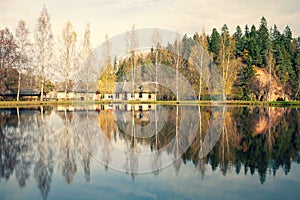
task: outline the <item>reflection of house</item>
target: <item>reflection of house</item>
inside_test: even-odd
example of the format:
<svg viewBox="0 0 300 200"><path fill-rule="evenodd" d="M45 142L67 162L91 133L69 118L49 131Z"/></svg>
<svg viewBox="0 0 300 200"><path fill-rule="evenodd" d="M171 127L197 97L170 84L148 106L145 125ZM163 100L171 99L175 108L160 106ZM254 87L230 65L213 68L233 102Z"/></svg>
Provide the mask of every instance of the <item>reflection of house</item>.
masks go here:
<svg viewBox="0 0 300 200"><path fill-rule="evenodd" d="M138 111L151 111L155 110L155 106L157 105L147 104L101 104L99 110L109 110L126 111L133 111L131 110Z"/></svg>
<svg viewBox="0 0 300 200"><path fill-rule="evenodd" d="M116 84L115 91L113 94L103 94L101 95L101 99L108 100L135 100L148 101L152 101L156 100L155 89L155 83L151 82L144 82L141 84L135 84L134 86L132 82L117 82L119 83L114 83Z"/></svg>

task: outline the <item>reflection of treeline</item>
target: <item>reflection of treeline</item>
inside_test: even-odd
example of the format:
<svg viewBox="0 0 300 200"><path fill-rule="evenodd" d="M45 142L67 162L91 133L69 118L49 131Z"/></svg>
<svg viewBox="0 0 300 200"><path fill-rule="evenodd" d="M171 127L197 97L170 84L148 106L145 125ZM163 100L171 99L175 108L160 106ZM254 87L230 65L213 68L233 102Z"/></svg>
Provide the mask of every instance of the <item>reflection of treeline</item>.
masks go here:
<svg viewBox="0 0 300 200"><path fill-rule="evenodd" d="M72 127L72 113L65 111L56 112L56 120L49 120L52 113L52 108L48 107L36 107L38 108L23 109L19 108L5 109L0 109L0 179L4 178L8 181L14 173L20 187L25 187L30 180L29 177L33 177L37 184L43 198L47 198L51 188L52 177L54 170L60 171L67 184L71 184L78 170L78 166L82 166L85 176L86 181L90 181L90 155L79 141L78 137L76 136ZM91 115L90 119L96 120Z"/></svg>
<svg viewBox="0 0 300 200"><path fill-rule="evenodd" d="M219 140L210 153L205 158L199 158L198 153L201 147L198 142L201 134L198 135L188 150L183 156L183 162L192 161L198 167L203 174L205 173L205 167L203 163L211 165L212 170L220 169L225 176L228 171L234 170L238 175L242 169L246 175L249 171L253 175L257 171L260 177L261 184L265 182L267 173L271 171L274 176L279 168L283 168L286 175L290 171L292 162L300 163L300 158L299 151L300 147L299 116L299 111L295 109L277 108L244 108L236 108L232 109L228 108L228 112L225 117L225 126ZM258 134L256 132L257 127L262 119L260 115L265 115L268 119L270 124L263 124L263 126L267 126L262 133ZM283 113L279 119L272 119L273 115L268 115L268 112L274 114L277 112Z"/></svg>
<svg viewBox="0 0 300 200"><path fill-rule="evenodd" d="M166 106L166 120L162 129L150 137L145 139L135 138L130 133L131 128L120 130L116 121L116 111L102 111L98 112L88 111L72 112L65 110L52 112L50 108L40 107L36 109L0 109L0 179L10 179L14 173L20 187L25 187L29 177L33 175L44 198L50 190L52 175L55 170L60 171L67 184L71 184L78 170L82 170L85 175L86 182L90 180L90 172L91 155L100 149L107 160L107 167L110 163L110 142L121 140L128 144L136 144L143 145L153 151L169 146L166 150L168 154L174 153L184 145L182 141L191 143L189 148L176 163L175 168L177 174L180 169L181 163L192 161L204 176L208 165L214 170L221 170L224 175L233 170L237 173L258 173L263 184L266 179L266 174L270 171L274 176L277 170L282 168L286 174L290 171L292 162L300 163L300 142L299 109L285 108L274 108L230 107L224 108L223 113L216 113L219 115L224 114L224 124L217 124L222 126L218 141L207 155L200 154L204 139L209 136L208 132L211 125L214 111L212 107L201 107L200 111L195 106L195 117L201 113L201 122L196 133L184 135L177 149L169 145L176 136L176 121L184 120L188 112L180 108L177 116L177 106ZM135 126L147 126L150 122L139 123ZM135 128L136 134L142 129ZM123 126L130 126L130 121ZM129 116L134 112L128 110ZM80 121L80 126L75 123Z"/></svg>
<svg viewBox="0 0 300 200"><path fill-rule="evenodd" d="M190 146L186 152L182 156L182 162L192 161L199 169L201 173L205 174L205 165L209 164L213 170L220 169L225 176L228 171L235 170L237 174L243 169L246 174L250 171L252 175L257 171L258 172L262 183L265 181L267 172L271 171L274 176L279 168L283 168L287 175L291 167L291 162L295 161L299 163L300 159L298 152L300 148L299 121L299 115L298 110L287 108L251 108L253 107L227 108L224 117L224 126L217 142L208 155L201 157L200 153L205 137L209 137L208 132L212 122L212 113L213 111L211 107L201 107L201 131L195 134ZM139 138L134 139L142 145L149 145L152 151L166 147L174 139L175 135L176 122L176 106L170 106L166 108L167 110L167 120L161 130L150 138L143 139ZM132 135L128 132L120 130L119 137L127 141L132 141ZM172 153L172 149L167 148L168 153ZM179 113L179 120L184 113Z"/></svg>

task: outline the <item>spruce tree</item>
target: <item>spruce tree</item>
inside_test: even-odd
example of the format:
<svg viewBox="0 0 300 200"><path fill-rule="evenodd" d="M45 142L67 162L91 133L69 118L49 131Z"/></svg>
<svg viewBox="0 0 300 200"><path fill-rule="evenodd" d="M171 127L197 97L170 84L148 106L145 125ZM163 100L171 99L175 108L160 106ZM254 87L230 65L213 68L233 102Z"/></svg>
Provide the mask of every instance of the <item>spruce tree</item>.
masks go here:
<svg viewBox="0 0 300 200"><path fill-rule="evenodd" d="M212 31L212 33L210 37L209 46L209 51L213 53L213 60L216 61L216 59L217 59L220 47L220 42L221 38L219 33L218 32L216 28L215 27Z"/></svg>
<svg viewBox="0 0 300 200"><path fill-rule="evenodd" d="M260 51L258 55L258 59L260 62L260 67L265 67L266 65L266 53L268 44L270 40L267 23L267 21L263 16L261 19L260 26L258 32L257 42L259 47L260 47Z"/></svg>
<svg viewBox="0 0 300 200"><path fill-rule="evenodd" d="M242 30L239 25L238 27L237 25L236 29L236 33L235 31L234 36L236 44L236 52L237 56L241 56L243 52L244 48L243 41L242 42L243 35Z"/></svg>

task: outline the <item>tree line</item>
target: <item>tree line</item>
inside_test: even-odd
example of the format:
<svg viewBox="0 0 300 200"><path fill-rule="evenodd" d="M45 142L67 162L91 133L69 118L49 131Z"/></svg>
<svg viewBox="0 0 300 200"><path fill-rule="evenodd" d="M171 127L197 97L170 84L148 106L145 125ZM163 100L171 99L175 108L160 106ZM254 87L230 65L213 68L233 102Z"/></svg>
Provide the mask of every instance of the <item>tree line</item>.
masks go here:
<svg viewBox="0 0 300 200"><path fill-rule="evenodd" d="M158 63L164 65L170 66L187 78L195 91L199 91L197 95L199 100L209 98L210 94L209 87L205 82L205 74L204 70L205 54L207 54L217 67L224 84L224 89L227 99L246 100L251 100L254 95L260 90L264 90L268 97L264 100L271 100L272 90L272 83L275 82L277 87L282 87L284 95L293 100L299 100L300 96L300 37L294 38L290 27L286 26L282 33L278 29L276 25L269 27L266 19L262 16L258 29L254 24L250 28L246 25L244 31L238 26L233 34L230 34L228 26L224 24L219 32L215 27L211 34L207 34L203 31L200 33L196 32L192 37L185 35L181 38L176 38L174 43L169 44L165 47L161 47L161 42L156 42L153 46L150 53L146 54L132 54L128 57L121 59L116 67L116 77L118 81L122 81L125 74L135 66L141 66L141 70L151 62L154 67ZM265 71L269 76L266 88L254 85L257 68ZM158 93L159 99L178 99L174 93L158 88L161 93ZM140 72L139 76L144 76L146 72ZM152 77L151 81L155 81L157 75ZM175 80L176 84L179 81ZM256 100L263 100L258 98Z"/></svg>
<svg viewBox="0 0 300 200"><path fill-rule="evenodd" d="M216 64L223 82L225 94L224 99L251 100L257 90L264 90L268 96L267 100L271 100L272 87L270 82L274 81L283 88L284 95L293 100L300 100L300 37L294 38L291 30L288 25L281 33L276 26L269 27L266 19L262 16L258 29L254 24L250 28L246 25L243 32L241 26L237 26L235 32L231 34L227 25L223 25L219 32L215 27L210 35L203 32L197 32L191 37L184 35L181 39L178 35L174 42L163 47L159 33L153 33L154 37L153 47L149 53L140 54L134 50L138 47L137 33L134 26L126 39L129 57L111 59L110 50L110 43L106 35L104 44L105 48L101 60L105 70L98 72L93 68L94 53L90 40L90 24L87 23L82 41L78 43L78 37L70 20L66 22L58 39L54 38L51 27L50 16L45 6L40 14L32 36L24 20L20 20L14 35L8 28L0 29L0 93L4 94L8 91L17 93L16 100L20 100L20 88L38 89L40 93L40 100L43 101L44 94L54 89L53 82L58 80L63 83L64 90L67 98L68 91L74 89L72 83L76 80L91 82L91 74L98 74L98 88L100 92L111 92L115 82L127 79L124 75L131 70L133 84L138 81L136 77L144 76L143 66L151 64L155 67L151 71L153 75L150 81L158 82L157 66L161 64L173 67L176 72L176 93L156 84L155 92L160 100L170 100L175 99L180 100L178 91L184 90L178 82L179 74L183 75L189 82L197 94L197 100L209 99L212 91L209 91L209 85L205 84L205 71L203 67L204 55L208 54L210 59ZM256 72L256 68L265 70L269 74L268 87L264 88L258 86L254 89L253 84Z"/></svg>
<svg viewBox="0 0 300 200"><path fill-rule="evenodd" d="M83 41L78 41L78 37L71 21L67 21L64 25L60 36L56 40L52 32L50 17L46 7L43 7L32 34L25 21L21 19L18 24L14 35L8 28L0 29L0 93L5 94L17 93L17 100L20 100L20 88L37 89L40 91L40 100L43 101L45 94L54 89L53 81L59 81L63 83L65 93L67 93L72 81L81 73L83 77L81 69L85 68L87 72L90 66L89 57L92 53L92 47L90 39L90 23L86 24Z"/></svg>

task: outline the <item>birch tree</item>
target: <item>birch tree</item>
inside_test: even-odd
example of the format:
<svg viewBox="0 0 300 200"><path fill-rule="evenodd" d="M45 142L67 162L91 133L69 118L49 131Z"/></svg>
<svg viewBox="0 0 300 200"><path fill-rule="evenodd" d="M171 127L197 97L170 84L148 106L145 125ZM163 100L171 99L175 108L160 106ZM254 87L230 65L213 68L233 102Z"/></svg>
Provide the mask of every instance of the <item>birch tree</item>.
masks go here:
<svg viewBox="0 0 300 200"><path fill-rule="evenodd" d="M179 98L179 70L180 59L181 53L182 48L181 50L181 41L179 33L177 31L175 42L175 50L174 48L176 55L175 67L176 71L176 99L177 101L181 100Z"/></svg>
<svg viewBox="0 0 300 200"><path fill-rule="evenodd" d="M160 64L159 57L160 50L162 43L162 38L160 32L158 30L154 30L156 31L153 34L153 44L155 48L155 98L157 98L158 82L158 65Z"/></svg>
<svg viewBox="0 0 300 200"><path fill-rule="evenodd" d="M222 27L222 33L221 37L219 55L217 59L217 63L219 64L219 70L221 74L224 84L225 88L225 92L224 95L226 94L230 94L234 82L237 76L238 69L239 65L239 61L237 60L235 56L236 48L235 41L234 37L229 35L227 24ZM223 100L225 100L225 95L224 97L223 95Z"/></svg>
<svg viewBox="0 0 300 200"><path fill-rule="evenodd" d="M30 43L29 36L29 29L28 29L24 20L20 20L16 29L16 40L19 47L20 59L17 67L19 75L18 76L18 84L17 97L17 101L19 101L20 92L21 82L21 78L22 70L26 69L31 60L30 49L30 47L33 45Z"/></svg>
<svg viewBox="0 0 300 200"><path fill-rule="evenodd" d="M90 39L90 23L87 23L86 25L83 42L82 45L82 49L80 55L81 63L80 67L82 68L79 71L77 79L83 80L85 84L86 82L86 93L88 93L89 89L89 84L91 81L96 80L96 78L94 79L94 75L97 74L97 73L93 67L93 61L95 57L92 47Z"/></svg>
<svg viewBox="0 0 300 200"><path fill-rule="evenodd" d="M40 100L43 101L44 91L45 78L46 68L49 67L51 58L52 56L53 40L53 36L51 28L50 17L46 8L47 7L44 7L40 14L40 16L38 19L36 27L34 37L35 35L36 55L36 63L39 69L41 78L41 91Z"/></svg>
<svg viewBox="0 0 300 200"><path fill-rule="evenodd" d="M62 77L62 78L64 82L65 93L65 97L68 98L67 93L68 95L69 86L69 82L73 80L75 75L77 64L77 54L76 49L77 35L75 31L71 22L67 21L62 31L61 44L59 52L60 56L60 65L58 71Z"/></svg>
<svg viewBox="0 0 300 200"><path fill-rule="evenodd" d="M190 58L191 62L199 71L199 83L198 100L200 101L201 99L203 83L203 72L204 68L205 60L209 57L207 53L208 49L208 43L207 39L204 30L200 36L196 35L195 34L195 39L196 43L192 48Z"/></svg>
<svg viewBox="0 0 300 200"><path fill-rule="evenodd" d="M135 29L135 25L134 23L130 32L127 32L125 40L126 40L127 50L127 52L130 56L130 63L132 71L132 96L134 96L135 82L135 71L137 60L136 49L137 51L138 45L138 37L137 33Z"/></svg>
<svg viewBox="0 0 300 200"><path fill-rule="evenodd" d="M114 71L114 67L112 63L110 52L111 46L108 36L107 34L105 37L105 42L102 57L102 72L99 81L99 87L98 85L99 91L103 94L113 94L115 91L115 85L116 77Z"/></svg>

